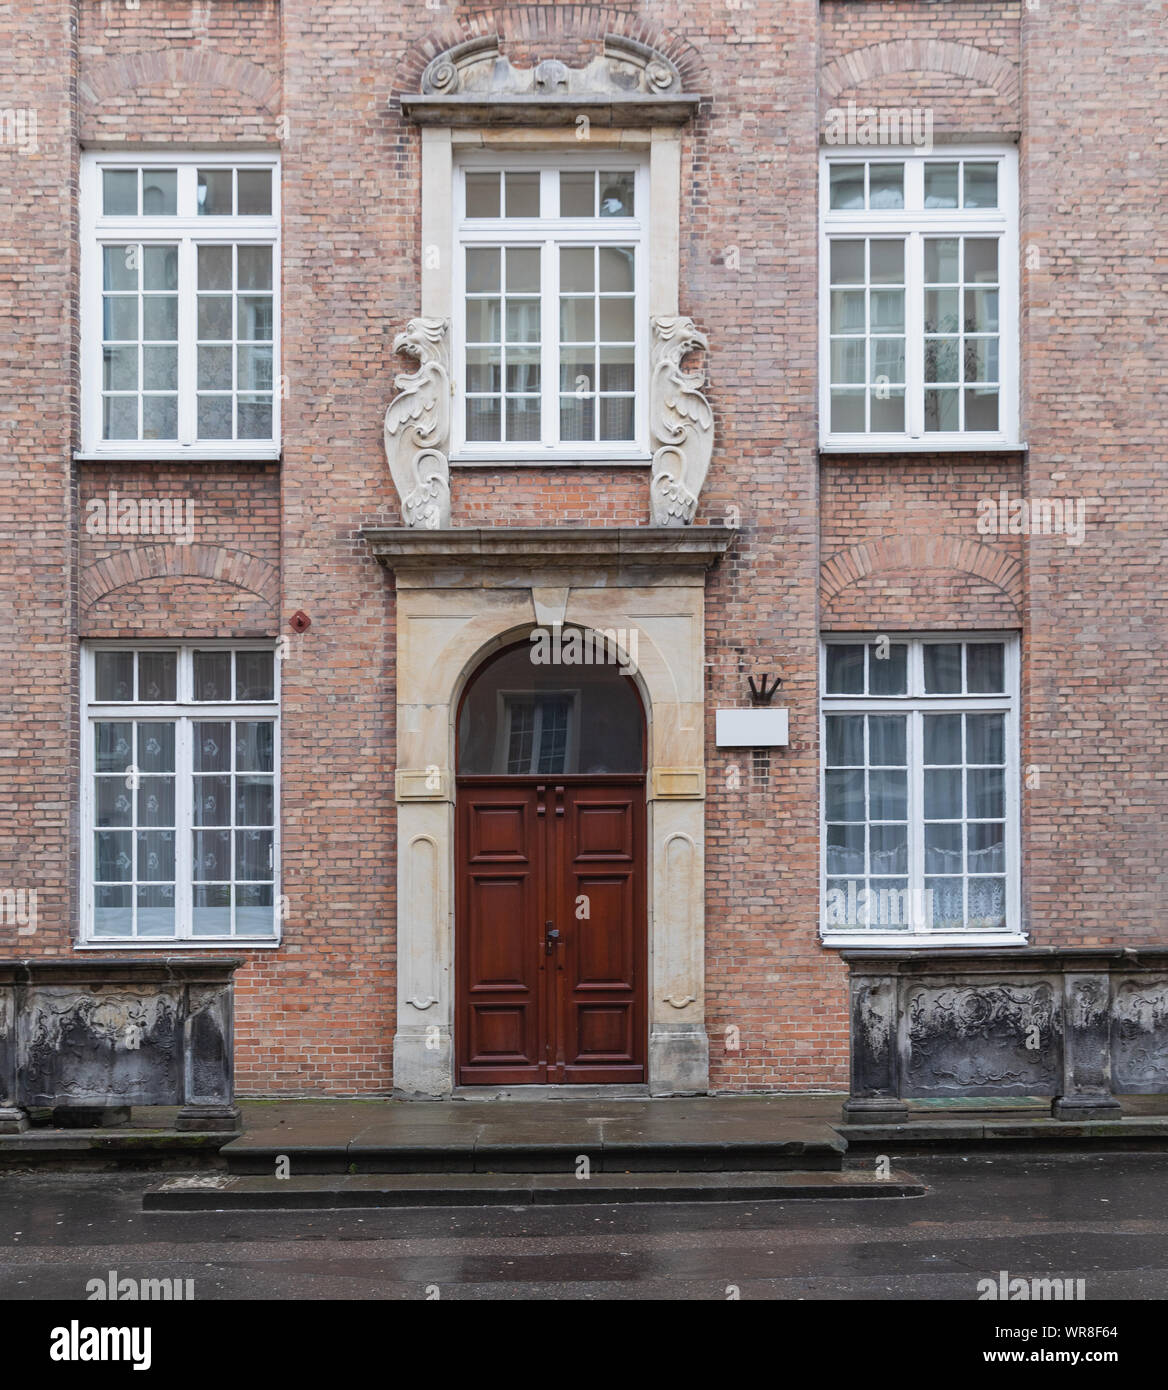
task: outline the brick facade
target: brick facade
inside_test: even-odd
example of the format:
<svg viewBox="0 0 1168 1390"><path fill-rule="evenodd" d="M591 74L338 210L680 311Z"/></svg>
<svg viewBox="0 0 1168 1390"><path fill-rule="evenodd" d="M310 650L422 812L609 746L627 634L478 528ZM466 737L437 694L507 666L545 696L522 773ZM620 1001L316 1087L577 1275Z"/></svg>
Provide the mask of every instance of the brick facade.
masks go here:
<svg viewBox="0 0 1168 1390"><path fill-rule="evenodd" d="M707 740L706 965L712 1089L842 1090L848 1055L843 966L818 940L819 778L817 660L819 631L1019 630L1023 639L1023 765L1042 772L1023 794L1023 906L1031 944L1164 944L1168 601L1164 596L1164 348L1153 317L1163 299L1165 147L1147 113L1163 79L1164 4L1000 0L760 0L515 6L183 0L16 4L3 105L36 109L37 151L1 150L11 229L4 259L10 403L2 444L0 560L8 580L0 696L6 766L0 777L0 879L38 890L38 933L16 943L19 954L68 954L77 933L78 642L85 637L288 636L282 671L283 888L290 908L280 949L240 951L237 1053L241 1089L265 1093L376 1094L391 1088L395 930L395 588L359 535L399 516L382 445L382 413L406 361L392 353L392 337L419 308L420 139L398 105L433 55L469 35L499 33L512 60L587 60L610 31L656 45L705 99L683 136L679 307L705 331L717 444L697 523L731 521L741 534L707 582L707 709L744 705L747 674L780 672L792 743L773 752L768 776ZM938 136L1021 138L1022 390L1024 453L820 455L817 446L818 142L824 113L847 103L928 107ZM280 464L74 462L79 408L77 169L81 147L213 145L282 152L284 447ZM454 468L453 525L645 525L649 519L644 468ZM198 535L191 546L87 535L85 503L109 492L193 499ZM1086 539L978 535L976 504L1000 490L1089 498ZM313 620L302 636L287 626L297 609Z"/></svg>

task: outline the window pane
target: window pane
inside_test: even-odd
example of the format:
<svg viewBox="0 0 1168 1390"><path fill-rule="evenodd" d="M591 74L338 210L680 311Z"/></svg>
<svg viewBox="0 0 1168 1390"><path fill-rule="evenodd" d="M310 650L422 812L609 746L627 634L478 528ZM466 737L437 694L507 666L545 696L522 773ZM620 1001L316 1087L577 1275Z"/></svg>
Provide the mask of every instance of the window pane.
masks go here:
<svg viewBox="0 0 1168 1390"><path fill-rule="evenodd" d="M862 876L866 873L865 844L865 826L840 824L827 826L826 871L830 874L848 874Z"/></svg>
<svg viewBox="0 0 1168 1390"><path fill-rule="evenodd" d="M841 164L831 163L830 168L830 207L834 210L861 210L865 207L864 194L864 167L863 163L851 164Z"/></svg>
<svg viewBox="0 0 1168 1390"><path fill-rule="evenodd" d="M193 655L194 699L198 701L224 701L230 699L231 685L231 665L232 655L230 651L195 651Z"/></svg>
<svg viewBox="0 0 1168 1390"><path fill-rule="evenodd" d="M635 247L611 247L603 246L598 249L599 271L599 289L603 292L632 292L635 287L634 275Z"/></svg>
<svg viewBox="0 0 1168 1390"><path fill-rule="evenodd" d="M177 389L177 347L172 347L155 345L142 347L143 387L147 390L168 390L173 391Z"/></svg>
<svg viewBox="0 0 1168 1390"><path fill-rule="evenodd" d="M959 414L958 391L954 389L925 390L925 428L927 432L956 432L959 428Z"/></svg>
<svg viewBox="0 0 1168 1390"><path fill-rule="evenodd" d="M826 764L831 767L859 767L864 765L864 715L829 715L825 716L826 734Z"/></svg>
<svg viewBox="0 0 1168 1390"><path fill-rule="evenodd" d="M467 172L465 177L466 191L466 216L474 218L497 218L500 214L500 173L496 171L488 172Z"/></svg>
<svg viewBox="0 0 1168 1390"><path fill-rule="evenodd" d="M270 216L272 209L272 171L268 169L249 170L241 169L237 172L238 186L238 203L237 212L241 215L255 215Z"/></svg>
<svg viewBox="0 0 1168 1390"><path fill-rule="evenodd" d="M541 335L541 305L538 299L510 299L506 301L505 333L507 342L522 343L539 343Z"/></svg>
<svg viewBox="0 0 1168 1390"><path fill-rule="evenodd" d="M898 209L904 206L903 190L904 164L872 164L869 168L869 207L874 210L887 209Z"/></svg>
<svg viewBox="0 0 1168 1390"><path fill-rule="evenodd" d="M541 436L541 403L538 398L522 397L508 397L505 402L506 420L506 437L509 442L525 443L538 441Z"/></svg>
<svg viewBox="0 0 1168 1390"><path fill-rule="evenodd" d="M103 169L103 214L107 216L129 215L136 216L138 212L138 168L131 169Z"/></svg>
<svg viewBox="0 0 1168 1390"><path fill-rule="evenodd" d="M193 831L193 873L196 880L221 880L231 878L231 830Z"/></svg>
<svg viewBox="0 0 1168 1390"><path fill-rule="evenodd" d="M832 285L863 284L865 280L865 244L863 240L832 239L830 246L830 275Z"/></svg>
<svg viewBox="0 0 1168 1390"><path fill-rule="evenodd" d="M964 331L969 332L996 332L999 327L999 290L965 289L964 294ZM958 325L954 319L954 329Z"/></svg>
<svg viewBox="0 0 1168 1390"><path fill-rule="evenodd" d="M573 298L561 297L560 311L561 315L561 325L560 330L562 342L589 342L595 340L595 301L591 298Z"/></svg>
<svg viewBox="0 0 1168 1390"><path fill-rule="evenodd" d="M95 836L95 880L102 882L131 882L133 877L133 833L128 831L96 831Z"/></svg>
<svg viewBox="0 0 1168 1390"><path fill-rule="evenodd" d="M962 763L962 715L954 714L925 715L923 719L924 727L924 763L931 766L941 765L958 766Z"/></svg>
<svg viewBox="0 0 1168 1390"><path fill-rule="evenodd" d="M199 396L197 407L197 432L200 440L232 439L232 396ZM229 360L230 348L224 350L228 355Z"/></svg>
<svg viewBox="0 0 1168 1390"><path fill-rule="evenodd" d="M905 326L905 315L904 308L905 296L903 290L873 290L870 295L871 321L872 332L881 333L902 333Z"/></svg>
<svg viewBox="0 0 1168 1390"><path fill-rule="evenodd" d="M601 397L598 401L600 415L599 422L600 439L605 442L632 441L635 432L634 417L634 401L628 397Z"/></svg>
<svg viewBox="0 0 1168 1390"><path fill-rule="evenodd" d="M866 380L866 341L863 337L852 339L837 339L831 343L831 382L843 384L852 383L863 384Z"/></svg>
<svg viewBox="0 0 1168 1390"><path fill-rule="evenodd" d="M473 247L466 250L466 288L468 293L490 292L497 293L501 288L501 247Z"/></svg>
<svg viewBox="0 0 1168 1390"><path fill-rule="evenodd" d="M269 772L274 771L274 724L269 721L237 721L236 726L236 769L241 772L246 771Z"/></svg>
<svg viewBox="0 0 1168 1390"><path fill-rule="evenodd" d="M194 813L194 824L198 826L226 826L231 824L231 777L223 775L200 775L193 778Z"/></svg>
<svg viewBox="0 0 1168 1390"><path fill-rule="evenodd" d="M924 176L924 204L926 209L947 208L956 208L958 204L958 175L959 165L955 163L938 163L926 162Z"/></svg>
<svg viewBox="0 0 1168 1390"><path fill-rule="evenodd" d="M872 433L887 432L904 432L904 391L890 390L886 397L880 390L872 393L870 428Z"/></svg>
<svg viewBox="0 0 1168 1390"><path fill-rule="evenodd" d="M131 701L134 697L134 653L130 651L105 651L98 649L94 656L95 686L95 697L98 702L115 701Z"/></svg>
<svg viewBox="0 0 1168 1390"><path fill-rule="evenodd" d="M132 890L128 887L99 885L94 888L95 896L94 935L100 937L131 936L133 929Z"/></svg>
<svg viewBox="0 0 1168 1390"><path fill-rule="evenodd" d="M196 884L194 888L193 928L195 935L204 936L231 935L231 885L226 883L214 884Z"/></svg>
<svg viewBox="0 0 1168 1390"><path fill-rule="evenodd" d="M869 830L871 841L871 873L876 874L904 874L908 872L908 841L906 824L891 824L887 825L872 825Z"/></svg>
<svg viewBox="0 0 1168 1390"><path fill-rule="evenodd" d="M260 246L241 245L237 248L238 264L238 289L243 290L270 290L272 286L272 273L273 249L270 245ZM227 251L228 267L227 287L230 287L230 248L223 248Z"/></svg>
<svg viewBox="0 0 1168 1390"><path fill-rule="evenodd" d="M474 343L489 343L501 341L502 335L501 301L496 298L477 300L468 300L466 305L467 321L467 341Z"/></svg>
<svg viewBox="0 0 1168 1390"><path fill-rule="evenodd" d="M133 244L117 244L103 247L103 289L109 291L136 291L138 287L138 268L140 261L139 248Z"/></svg>
<svg viewBox="0 0 1168 1390"><path fill-rule="evenodd" d="M538 248L508 247L505 254L506 266L506 289L509 294L518 292L539 293L541 287L540 280L540 252Z"/></svg>
<svg viewBox="0 0 1168 1390"><path fill-rule="evenodd" d="M995 431L999 428L998 395L997 391L985 391L967 390L965 394L965 427L967 431Z"/></svg>
<svg viewBox="0 0 1168 1390"><path fill-rule="evenodd" d="M831 332L836 333L864 333L866 327L865 308L865 294L863 290L855 291L832 290L831 295Z"/></svg>
<svg viewBox="0 0 1168 1390"><path fill-rule="evenodd" d="M562 171L559 176L560 192L560 216L565 217L595 217L596 179L595 171Z"/></svg>
<svg viewBox="0 0 1168 1390"><path fill-rule="evenodd" d="M827 647L827 695L863 695L863 645L840 642L828 642Z"/></svg>
<svg viewBox="0 0 1168 1390"><path fill-rule="evenodd" d="M511 218L537 218L540 213L540 176L538 172L527 172L521 173L507 172L505 178L506 217Z"/></svg>
<svg viewBox="0 0 1168 1390"><path fill-rule="evenodd" d="M871 279L872 283L904 284L904 240L872 240L869 248Z"/></svg>
<svg viewBox="0 0 1168 1390"><path fill-rule="evenodd" d="M983 928L1001 928L1005 926L1005 878L973 878L968 881L968 926Z"/></svg>
<svg viewBox="0 0 1168 1390"><path fill-rule="evenodd" d="M868 774L869 805L868 813L871 820L903 820L907 814L907 773L902 770L885 769L871 769Z"/></svg>
<svg viewBox="0 0 1168 1390"><path fill-rule="evenodd" d="M142 248L143 289L147 291L165 291L176 290L178 286L178 245L147 245Z"/></svg>
<svg viewBox="0 0 1168 1390"><path fill-rule="evenodd" d="M145 169L142 172L142 214L146 216L175 215L177 211L177 170Z"/></svg>
<svg viewBox="0 0 1168 1390"><path fill-rule="evenodd" d="M198 245L197 250L197 287L200 291L219 290L231 291L232 287L232 247L228 245Z"/></svg>
<svg viewBox="0 0 1168 1390"><path fill-rule="evenodd" d="M632 298L602 298L599 302L599 339L606 342L631 343L635 340L635 324L634 303Z"/></svg>
<svg viewBox="0 0 1168 1390"><path fill-rule="evenodd" d="M925 768L924 773L924 814L927 819L940 819L957 820L961 818L963 809L962 792L962 772L960 768Z"/></svg>
<svg viewBox="0 0 1168 1390"><path fill-rule="evenodd" d="M198 338L204 340L230 340L232 336L232 301L230 295L211 295L201 294L198 299L197 324Z"/></svg>
<svg viewBox="0 0 1168 1390"><path fill-rule="evenodd" d="M197 207L199 215L231 215L233 211L233 169L200 169L197 173Z"/></svg>
<svg viewBox="0 0 1168 1390"><path fill-rule="evenodd" d="M137 886L137 935L141 937L171 937L175 934L174 891L173 884L152 884Z"/></svg>
<svg viewBox="0 0 1168 1390"><path fill-rule="evenodd" d="M973 873L1005 873L1005 827L1003 822L977 822L967 825L968 845L968 872Z"/></svg>
<svg viewBox="0 0 1168 1390"><path fill-rule="evenodd" d="M960 874L963 870L962 829L961 824L945 823L926 823L924 829L925 873Z"/></svg>
<svg viewBox="0 0 1168 1390"><path fill-rule="evenodd" d="M129 722L97 721L94 726L95 748L95 771L100 772L119 772L124 774L134 761L133 750L133 725Z"/></svg>
<svg viewBox="0 0 1168 1390"><path fill-rule="evenodd" d="M560 249L560 292L569 293L585 292L591 294L595 289L595 249L591 247L573 247Z"/></svg>
<svg viewBox="0 0 1168 1390"><path fill-rule="evenodd" d="M274 789L271 777L237 777L235 813L235 824L245 826L272 826L274 819Z"/></svg>
<svg viewBox="0 0 1168 1390"><path fill-rule="evenodd" d="M865 651L863 644L843 644L831 643L826 646L826 694L862 694L864 690L864 673Z"/></svg>
<svg viewBox="0 0 1168 1390"><path fill-rule="evenodd" d="M120 776L100 776L95 779L95 824L101 828L107 828L132 825L134 794L125 786L126 778Z"/></svg>
<svg viewBox="0 0 1168 1390"><path fill-rule="evenodd" d="M235 682L235 699L241 701L270 700L274 698L274 654L270 651L236 651L235 656L236 677Z"/></svg>
<svg viewBox="0 0 1168 1390"><path fill-rule="evenodd" d="M137 725L137 765L141 772L173 773L175 769L175 724L171 722L142 722Z"/></svg>
<svg viewBox="0 0 1168 1390"><path fill-rule="evenodd" d="M956 284L958 280L958 238L953 237L937 238L925 237L924 242L924 264L925 280L927 284Z"/></svg>
<svg viewBox="0 0 1168 1390"><path fill-rule="evenodd" d="M1004 690L1004 643L970 643L966 645L968 677L968 690L972 693L997 693Z"/></svg>
<svg viewBox="0 0 1168 1390"><path fill-rule="evenodd" d="M974 819L1004 819L1005 813L1004 769L1000 768L970 768L967 772L969 795L968 815Z"/></svg>
<svg viewBox="0 0 1168 1390"><path fill-rule="evenodd" d="M997 163L976 163L966 162L963 167L964 189L963 206L968 209L973 208L996 208L998 204L997 193Z"/></svg>
<svg viewBox="0 0 1168 1390"><path fill-rule="evenodd" d="M274 891L272 884L245 884L236 885L236 934L240 936L270 936L275 934Z"/></svg>
<svg viewBox="0 0 1168 1390"><path fill-rule="evenodd" d="M863 821L865 817L864 796L864 772L860 770L852 771L828 770L825 774L825 818L830 821Z"/></svg>
<svg viewBox="0 0 1168 1390"><path fill-rule="evenodd" d="M137 863L136 876L139 881L174 881L174 830L150 830L137 832Z"/></svg>
<svg viewBox="0 0 1168 1390"><path fill-rule="evenodd" d="M200 721L193 724L194 770L206 772L229 771L231 767L231 725L225 721Z"/></svg>
<svg viewBox="0 0 1168 1390"><path fill-rule="evenodd" d="M833 390L831 394L830 429L836 433L861 433L865 431L865 393L861 391L839 391Z"/></svg>
<svg viewBox="0 0 1168 1390"><path fill-rule="evenodd" d="M241 396L237 403L236 430L238 439L253 440L266 440L273 437L273 412L271 396Z"/></svg>
<svg viewBox="0 0 1168 1390"><path fill-rule="evenodd" d="M960 693L962 688L961 643L930 643L923 645L925 692L931 694L941 694Z"/></svg>
<svg viewBox="0 0 1168 1390"><path fill-rule="evenodd" d="M138 700L148 702L168 702L177 699L177 653L173 651L157 651L143 650L138 655Z"/></svg>
<svg viewBox="0 0 1168 1390"><path fill-rule="evenodd" d="M870 715L868 719L869 748L868 759L870 765L900 767L906 766L906 717L902 715ZM895 818L885 816L880 819L890 819Z"/></svg>
<svg viewBox="0 0 1168 1390"><path fill-rule="evenodd" d="M630 172L606 173L602 171L599 175L599 205L598 212L600 217L631 217L634 213L634 175Z"/></svg>
<svg viewBox="0 0 1168 1390"><path fill-rule="evenodd" d="M953 878L930 878L925 879L925 892L931 895L933 908L932 927L937 930L958 929L965 925L963 879L959 877Z"/></svg>
<svg viewBox="0 0 1168 1390"><path fill-rule="evenodd" d="M996 283L998 279L998 242L996 238L968 238L964 238L964 279L967 284L980 283Z"/></svg>
<svg viewBox="0 0 1168 1390"><path fill-rule="evenodd" d="M1004 715L1000 713L970 714L965 715L966 731L966 761L970 764L1003 764L1005 760L1004 751Z"/></svg>
<svg viewBox="0 0 1168 1390"><path fill-rule="evenodd" d="M924 296L925 313L924 318L925 333L957 333L960 327L958 319L958 290L954 289L926 290Z"/></svg>
<svg viewBox="0 0 1168 1390"><path fill-rule="evenodd" d="M468 442L483 442L498 441L501 437L501 410L499 398L468 398L466 404L466 425Z"/></svg>

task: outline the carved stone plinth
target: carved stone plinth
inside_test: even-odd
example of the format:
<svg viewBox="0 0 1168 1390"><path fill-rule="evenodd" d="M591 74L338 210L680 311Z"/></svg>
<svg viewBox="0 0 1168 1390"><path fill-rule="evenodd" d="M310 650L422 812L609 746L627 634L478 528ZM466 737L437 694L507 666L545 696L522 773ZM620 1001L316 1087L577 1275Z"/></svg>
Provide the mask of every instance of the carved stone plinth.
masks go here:
<svg viewBox="0 0 1168 1390"><path fill-rule="evenodd" d="M1168 950L1028 948L1014 951L1000 948L981 951L844 951L851 973L851 1094L844 1113L850 1122L869 1122L877 1114L889 1115L908 1098L1050 1096L1053 1116L1067 1121L1119 1118L1119 1094L1168 1094Z"/></svg>
<svg viewBox="0 0 1168 1390"><path fill-rule="evenodd" d="M711 460L713 445L713 412L701 389L706 379L704 370L682 370L682 358L695 351L708 349L708 341L689 317L653 317L650 374L650 423L653 451L650 490L650 512L653 525L675 527L692 524Z"/></svg>
<svg viewBox="0 0 1168 1390"><path fill-rule="evenodd" d="M450 426L449 319L421 317L411 320L406 330L394 339L394 351L417 358L419 370L394 377L398 392L386 410L384 421L384 445L393 481L400 500L404 525L440 530L450 526L451 510L448 455Z"/></svg>
<svg viewBox="0 0 1168 1390"><path fill-rule="evenodd" d="M76 1122L108 1124L128 1117L131 1106L183 1105L179 1129L239 1129L233 1094L233 976L238 960L153 957L146 959L0 959L0 1133L20 1132L27 1127L26 1107L48 1107Z"/></svg>

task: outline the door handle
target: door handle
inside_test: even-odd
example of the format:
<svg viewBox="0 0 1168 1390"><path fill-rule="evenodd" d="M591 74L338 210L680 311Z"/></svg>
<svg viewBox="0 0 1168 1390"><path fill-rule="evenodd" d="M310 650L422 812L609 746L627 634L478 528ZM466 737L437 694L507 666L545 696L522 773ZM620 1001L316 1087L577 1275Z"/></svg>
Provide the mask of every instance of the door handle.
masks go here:
<svg viewBox="0 0 1168 1390"><path fill-rule="evenodd" d="M560 933L554 926L553 922L549 920L545 924L545 951L548 955L552 954L560 937Z"/></svg>

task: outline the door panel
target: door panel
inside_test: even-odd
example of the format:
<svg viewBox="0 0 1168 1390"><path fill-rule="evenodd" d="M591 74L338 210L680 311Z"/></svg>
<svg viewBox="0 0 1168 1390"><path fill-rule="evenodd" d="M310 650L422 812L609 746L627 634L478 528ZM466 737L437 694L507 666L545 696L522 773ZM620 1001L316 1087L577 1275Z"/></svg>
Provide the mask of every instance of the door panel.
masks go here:
<svg viewBox="0 0 1168 1390"><path fill-rule="evenodd" d="M643 1082L646 1040L645 810L643 778L595 778L555 781L460 779L456 822L458 865L456 916L457 1046L459 1084Z"/></svg>

